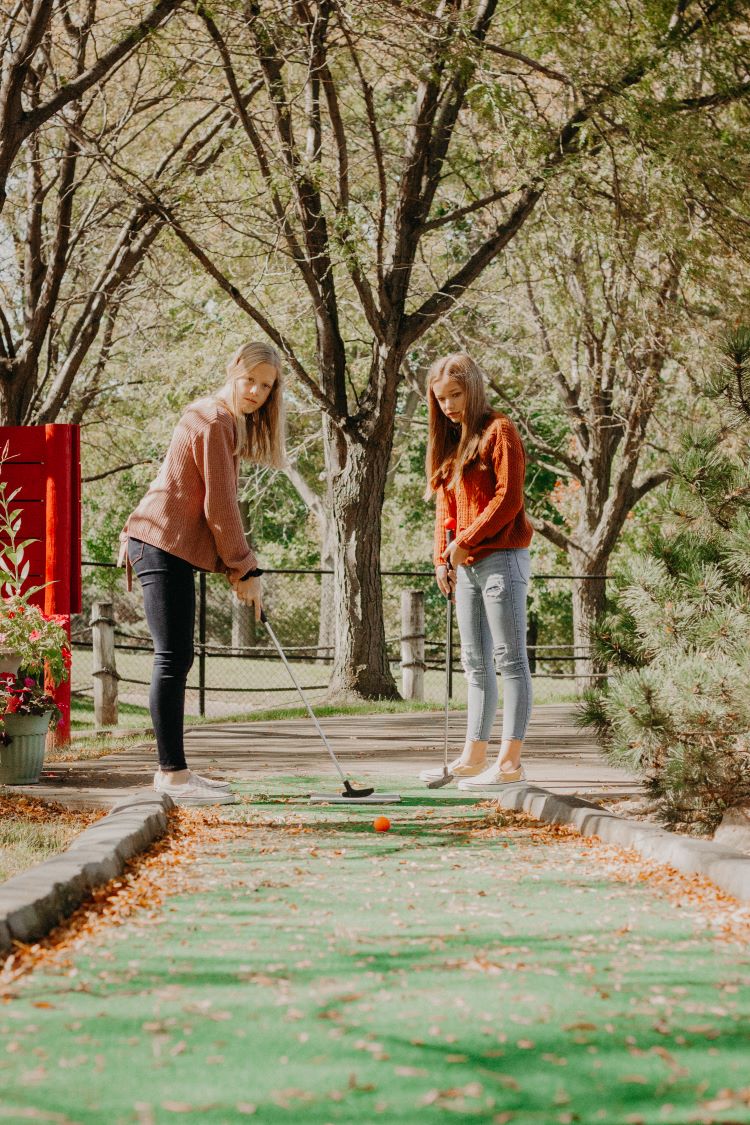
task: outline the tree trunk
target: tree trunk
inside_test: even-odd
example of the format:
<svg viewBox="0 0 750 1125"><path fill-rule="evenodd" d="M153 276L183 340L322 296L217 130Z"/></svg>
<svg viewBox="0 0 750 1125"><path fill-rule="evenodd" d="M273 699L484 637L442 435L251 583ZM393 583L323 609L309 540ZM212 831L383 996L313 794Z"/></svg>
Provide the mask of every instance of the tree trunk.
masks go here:
<svg viewBox="0 0 750 1125"><path fill-rule="evenodd" d="M27 424L26 415L35 385L34 370L29 371L29 364L20 365L18 360L0 360L0 424L14 426Z"/></svg>
<svg viewBox="0 0 750 1125"><path fill-rule="evenodd" d="M333 535L335 654L329 689L331 697L356 695L365 698L400 698L388 663L385 638L380 570L381 518L387 472L391 449L392 405L384 404L367 436L344 434L331 422L325 422L326 457L329 471L329 510Z"/></svg>
<svg viewBox="0 0 750 1125"><path fill-rule="evenodd" d="M322 662L326 664L332 664L335 645L335 574L325 573L321 575L319 611L319 623L317 644ZM321 548L321 569L325 571L334 569L334 556L332 536L328 534L323 537Z"/></svg>
<svg viewBox="0 0 750 1125"><path fill-rule="evenodd" d="M568 548L568 555L572 572L579 577L572 580L573 617L573 638L577 659L575 663L576 686L579 691L596 686L600 681L598 677L607 670L605 664L587 655L591 647L593 628L605 609L606 581L601 577L592 577L605 574L609 558L594 557L574 548Z"/></svg>

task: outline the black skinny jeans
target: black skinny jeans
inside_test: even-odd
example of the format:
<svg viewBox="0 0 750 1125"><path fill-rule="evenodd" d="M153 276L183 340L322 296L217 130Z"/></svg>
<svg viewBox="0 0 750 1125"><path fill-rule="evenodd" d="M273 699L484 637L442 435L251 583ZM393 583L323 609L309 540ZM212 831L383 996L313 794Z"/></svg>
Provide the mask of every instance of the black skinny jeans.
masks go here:
<svg viewBox="0 0 750 1125"><path fill-rule="evenodd" d="M165 770L182 770L187 768L184 752L183 730L186 680L194 659L193 647L195 612L194 570L191 564L176 556L131 537L128 542L129 558L142 586L146 619L154 644L154 659L149 698L150 710L156 738L160 767Z"/></svg>

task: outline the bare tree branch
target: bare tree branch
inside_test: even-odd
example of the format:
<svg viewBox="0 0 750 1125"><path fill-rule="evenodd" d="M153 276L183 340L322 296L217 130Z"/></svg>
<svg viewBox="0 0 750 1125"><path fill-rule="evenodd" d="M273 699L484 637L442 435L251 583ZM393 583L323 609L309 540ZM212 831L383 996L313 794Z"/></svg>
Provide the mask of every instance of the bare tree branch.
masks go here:
<svg viewBox="0 0 750 1125"><path fill-rule="evenodd" d="M121 464L96 474L85 476L81 478L83 483L92 483L141 465L154 463L154 458L145 458Z"/></svg>
<svg viewBox="0 0 750 1125"><path fill-rule="evenodd" d="M567 552L574 543L573 539L565 533L561 527L544 518L530 514L528 517L534 529L541 534L549 541L559 548Z"/></svg>
<svg viewBox="0 0 750 1125"><path fill-rule="evenodd" d="M377 173L379 197L379 209L377 225L376 254L376 265L379 296L382 308L384 297L383 285L385 264L384 260L385 226L389 202L385 165L381 140L374 103L372 86L367 80L349 30L337 4L339 24L346 40L349 52L359 79L364 101L368 128L370 134Z"/></svg>
<svg viewBox="0 0 750 1125"><path fill-rule="evenodd" d="M189 235L170 208L164 204L159 204L159 209L175 234L207 272L232 299L268 336L287 357L297 376L321 408L338 424L345 420L337 411L336 404L329 399L299 361L289 340L272 324L261 310L251 304L218 267L201 246Z"/></svg>
<svg viewBox="0 0 750 1125"><path fill-rule="evenodd" d="M652 51L644 55L617 79L603 87L578 109L558 131L538 172L519 192L519 199L510 215L456 272L416 310L405 318L402 338L410 345L423 334L431 324L445 314L517 232L532 212L544 189L544 185L551 172L580 150L583 127L603 104L636 85L677 47L683 45L709 24L713 16L732 7L732 0L713 0L691 24L679 24L669 30Z"/></svg>
<svg viewBox="0 0 750 1125"><path fill-rule="evenodd" d="M564 404L582 449L586 452L590 447L590 436L584 412L581 408L578 394L568 382L556 357L545 320L536 300L528 271L526 271L525 281L527 295L548 363L562 396Z"/></svg>
<svg viewBox="0 0 750 1125"><path fill-rule="evenodd" d="M507 189L498 189L471 203L440 215L423 223L422 232L429 232L456 221L495 202L508 197L512 192Z"/></svg>
<svg viewBox="0 0 750 1125"><path fill-rule="evenodd" d="M158 0L148 14L125 33L86 70L64 84L44 102L27 112L23 106L23 90L33 66L34 57L48 31L54 7L53 0L35 0L20 42L4 70L0 90L0 210L5 203L7 178L20 147L31 134L62 109L100 82L156 28L166 21L184 0Z"/></svg>
<svg viewBox="0 0 750 1125"><path fill-rule="evenodd" d="M582 483L584 479L584 473L580 464L574 459L559 449L554 447L541 437L528 420L516 409L517 405L497 382L492 379L488 379L488 384L501 400L507 403L513 411L513 418L523 432L533 449L543 454L553 462L564 466L571 476Z"/></svg>
<svg viewBox="0 0 750 1125"><path fill-rule="evenodd" d="M344 417L348 414L346 383L346 353L340 329L337 296L331 258L328 225L319 189L306 169L295 142L291 109L283 78L283 60L264 20L259 3L249 0L245 6L250 30L267 89L282 160L287 171L287 182L292 191L305 242L306 259L316 279L318 291L315 307L316 325L319 342L321 380L327 401L334 402L337 416ZM331 5L325 0L319 7L319 17L327 23Z"/></svg>
<svg viewBox="0 0 750 1125"><path fill-rule="evenodd" d="M517 61L549 78L572 87L574 83L567 75L522 53L489 42L485 44L486 50L497 55Z"/></svg>

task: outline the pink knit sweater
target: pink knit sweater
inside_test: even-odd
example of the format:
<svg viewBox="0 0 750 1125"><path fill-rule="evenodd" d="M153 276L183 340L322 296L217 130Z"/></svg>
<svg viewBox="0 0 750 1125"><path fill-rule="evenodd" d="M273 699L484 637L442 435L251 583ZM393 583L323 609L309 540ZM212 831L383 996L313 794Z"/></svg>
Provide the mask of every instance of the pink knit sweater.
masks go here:
<svg viewBox="0 0 750 1125"><path fill-rule="evenodd" d="M436 566L444 561L442 555L446 545L445 519L449 516L456 518L455 542L470 552L467 558L468 565L497 550L528 547L534 532L524 510L525 451L518 432L508 416L497 414L489 421L482 435L478 458L464 469L457 491L441 486L438 491L434 545L434 561Z"/></svg>
<svg viewBox="0 0 750 1125"><path fill-rule="evenodd" d="M204 398L191 404L178 422L164 461L143 499L129 517L121 539L131 537L146 542L180 558L205 571L225 573L233 584L258 565L255 555L246 541L237 499L240 459L235 456L236 424L229 407L216 398Z"/></svg>

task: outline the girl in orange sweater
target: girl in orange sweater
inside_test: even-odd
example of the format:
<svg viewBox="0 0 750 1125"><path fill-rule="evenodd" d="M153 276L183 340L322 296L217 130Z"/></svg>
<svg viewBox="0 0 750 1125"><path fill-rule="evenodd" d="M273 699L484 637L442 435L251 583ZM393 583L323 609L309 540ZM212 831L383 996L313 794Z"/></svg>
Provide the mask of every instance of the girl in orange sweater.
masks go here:
<svg viewBox="0 0 750 1125"><path fill-rule="evenodd" d="M260 570L246 539L237 498L240 459L281 467L284 457L281 369L280 355L268 344L254 342L241 346L228 364L225 384L215 395L191 403L177 424L162 467L140 504L130 516L123 535L128 564L137 572L143 591L145 615L154 643L154 662L149 700L160 762L153 788L169 794L180 805L227 804L236 800L228 785L202 777L188 769L183 746L183 720L187 674L192 666L195 607L194 569L225 573L241 603L254 605L259 620L262 602Z"/></svg>
<svg viewBox="0 0 750 1125"><path fill-rule="evenodd" d="M455 353L435 361L428 375L428 406L427 497L437 494L434 560L437 584L445 597L455 596L462 660L468 684L468 714L466 739L462 754L448 767L462 790L493 791L526 778L519 759L531 712L532 688L526 648L526 599L530 574L529 545L533 532L524 509L525 454L518 432L509 418L489 408L482 371L466 353ZM502 741L497 757L488 763L487 751L498 699L496 671L502 675L504 692ZM456 535L452 543L446 543L445 518L456 519ZM442 777L442 768L423 771L419 778L427 782Z"/></svg>

